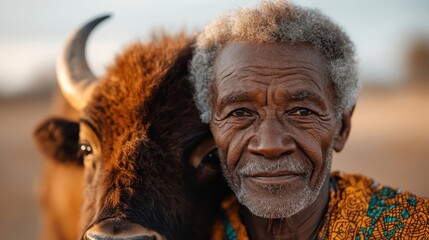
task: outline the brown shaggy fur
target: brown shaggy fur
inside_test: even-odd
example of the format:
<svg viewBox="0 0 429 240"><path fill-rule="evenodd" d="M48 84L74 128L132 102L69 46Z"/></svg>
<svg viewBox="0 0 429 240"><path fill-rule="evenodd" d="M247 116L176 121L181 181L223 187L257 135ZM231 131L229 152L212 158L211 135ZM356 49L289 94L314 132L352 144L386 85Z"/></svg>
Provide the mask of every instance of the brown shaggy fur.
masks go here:
<svg viewBox="0 0 429 240"><path fill-rule="evenodd" d="M191 148L190 144L209 132L207 125L202 124L192 98L193 90L187 79L187 66L191 56L190 42L183 34L175 37L162 36L154 42L149 44L136 43L130 46L124 53L117 57L115 64L108 70L106 76L100 80L87 106L81 115L81 119L92 126L100 138L102 149L101 158L96 161L97 165L93 173L86 173L85 180L84 204L81 218L82 234L94 224L111 217L126 219L154 230L171 239L209 239L211 228L219 206L220 200L228 191L226 186L219 174L210 185L201 186L196 183L196 170L191 167L186 157L186 153ZM38 136L49 135L40 130Z"/></svg>

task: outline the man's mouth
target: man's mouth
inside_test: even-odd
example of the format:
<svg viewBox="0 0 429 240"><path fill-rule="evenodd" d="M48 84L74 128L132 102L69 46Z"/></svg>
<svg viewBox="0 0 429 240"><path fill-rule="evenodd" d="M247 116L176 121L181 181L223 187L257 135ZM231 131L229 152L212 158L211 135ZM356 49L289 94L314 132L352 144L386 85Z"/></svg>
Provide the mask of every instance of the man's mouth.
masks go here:
<svg viewBox="0 0 429 240"><path fill-rule="evenodd" d="M259 172L250 174L244 177L246 178L260 184L278 185L282 185L287 184L298 179L299 177L303 177L305 175L302 173L296 173L288 171L277 171L273 172Z"/></svg>

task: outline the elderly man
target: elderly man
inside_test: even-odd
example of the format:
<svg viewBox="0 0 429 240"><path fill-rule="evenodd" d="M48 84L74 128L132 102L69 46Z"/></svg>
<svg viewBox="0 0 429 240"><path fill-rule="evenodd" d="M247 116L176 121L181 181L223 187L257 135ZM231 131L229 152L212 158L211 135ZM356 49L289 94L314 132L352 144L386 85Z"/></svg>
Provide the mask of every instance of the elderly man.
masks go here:
<svg viewBox="0 0 429 240"><path fill-rule="evenodd" d="M215 229L214 239L378 239L429 238L429 200L391 188L378 185L373 181L362 176L330 173L332 151L342 151L351 129L351 118L357 98L359 86L356 70L356 62L353 44L340 27L318 11L299 7L286 1L265 2L254 8L241 9L221 17L208 26L198 38L195 54L191 64L191 78L196 90L195 99L201 113L202 120L209 124L217 146L224 175L236 195L223 203L223 214Z"/></svg>

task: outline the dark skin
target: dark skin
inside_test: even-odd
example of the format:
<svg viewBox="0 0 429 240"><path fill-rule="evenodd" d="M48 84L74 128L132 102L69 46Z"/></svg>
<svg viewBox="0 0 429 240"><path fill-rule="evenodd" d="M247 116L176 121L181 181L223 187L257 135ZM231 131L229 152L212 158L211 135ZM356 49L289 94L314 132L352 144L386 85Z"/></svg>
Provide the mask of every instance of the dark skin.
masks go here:
<svg viewBox="0 0 429 240"><path fill-rule="evenodd" d="M342 114L342 119L336 119L333 87L328 75L327 64L323 57L310 46L305 44L290 45L285 43L258 44L238 41L229 43L220 50L215 60L213 94L213 115L210 126L221 157L225 176L236 193L242 191L246 193L240 212L251 239L310 239L317 234L317 228L322 220L329 198L329 183L330 159L332 150L341 151L349 134L352 111ZM265 170L254 166L250 171L244 171L247 165L270 161L280 168ZM280 210L276 208L268 210L263 206L278 203L282 206L294 206ZM307 202L303 205L296 205L297 202Z"/></svg>

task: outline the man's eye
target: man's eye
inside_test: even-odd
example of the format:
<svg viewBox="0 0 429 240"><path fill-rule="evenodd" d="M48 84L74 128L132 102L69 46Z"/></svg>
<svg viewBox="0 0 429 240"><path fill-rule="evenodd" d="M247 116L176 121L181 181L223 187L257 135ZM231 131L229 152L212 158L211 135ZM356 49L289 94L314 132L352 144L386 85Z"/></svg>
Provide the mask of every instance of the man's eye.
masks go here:
<svg viewBox="0 0 429 240"><path fill-rule="evenodd" d="M80 151L82 155L82 156L86 156L92 154L92 148L89 144L85 143L81 144L80 145Z"/></svg>
<svg viewBox="0 0 429 240"><path fill-rule="evenodd" d="M231 116L238 117L240 117L251 116L250 112L244 109L236 109L238 110L233 110L235 111L231 112Z"/></svg>
<svg viewBox="0 0 429 240"><path fill-rule="evenodd" d="M298 116L308 116L314 113L312 110L305 108L299 108L294 110L289 114L293 115Z"/></svg>

